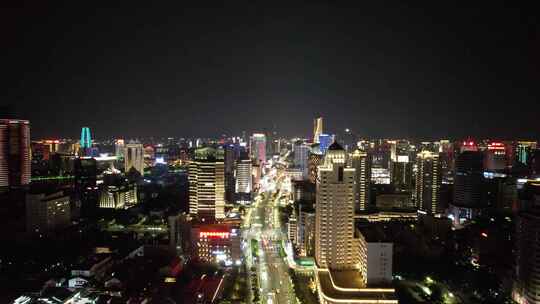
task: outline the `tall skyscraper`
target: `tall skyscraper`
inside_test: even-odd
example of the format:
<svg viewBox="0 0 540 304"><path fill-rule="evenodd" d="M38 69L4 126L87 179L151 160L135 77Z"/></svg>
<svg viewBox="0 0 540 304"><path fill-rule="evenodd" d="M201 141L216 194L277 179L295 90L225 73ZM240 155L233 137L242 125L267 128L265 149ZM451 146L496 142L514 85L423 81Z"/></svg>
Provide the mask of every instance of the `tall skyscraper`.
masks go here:
<svg viewBox="0 0 540 304"><path fill-rule="evenodd" d="M115 156L119 158L124 158L125 147L125 143L124 139L116 139L115 142Z"/></svg>
<svg viewBox="0 0 540 304"><path fill-rule="evenodd" d="M453 205L461 207L474 208L478 208L482 206L482 201L483 165L483 156L481 151L464 151L457 157L455 165L454 190Z"/></svg>
<svg viewBox="0 0 540 304"><path fill-rule="evenodd" d="M257 162L264 164L266 163L266 137L264 134L260 133L256 133L252 135L250 145L251 157Z"/></svg>
<svg viewBox="0 0 540 304"><path fill-rule="evenodd" d="M195 150L195 154L194 161L189 164L189 199L190 207L189 213L194 216L198 216L201 220L208 221L212 221L222 219L225 217L224 209L225 205L225 177L224 154L223 149L218 149L210 147L205 147Z"/></svg>
<svg viewBox="0 0 540 304"><path fill-rule="evenodd" d="M364 211L368 209L370 198L370 191L371 169L371 160L366 152L358 149L351 153L349 159L350 159L351 167L355 169L355 182L354 189L355 211Z"/></svg>
<svg viewBox="0 0 540 304"><path fill-rule="evenodd" d="M318 177L318 166L322 164L324 157L321 151L320 150L320 144L316 143L316 144L311 145L310 150L308 157L308 169L309 181L314 184L315 184Z"/></svg>
<svg viewBox="0 0 540 304"><path fill-rule="evenodd" d="M346 153L338 143L333 143L328 149L324 162L318 169L319 179L316 185L316 227L315 254L317 265L321 268L340 270L354 269L358 267L359 257L359 243L354 237L354 187L355 169L347 166Z"/></svg>
<svg viewBox="0 0 540 304"><path fill-rule="evenodd" d="M91 148L92 146L92 141L89 127L83 127L81 131L80 146L83 149Z"/></svg>
<svg viewBox="0 0 540 304"><path fill-rule="evenodd" d="M313 136L313 143L319 143L319 137L323 132L323 118L321 117L319 117L314 119Z"/></svg>
<svg viewBox="0 0 540 304"><path fill-rule="evenodd" d="M328 134L321 134L320 133L319 138L320 149L323 154L325 154L329 146L332 144L333 140L333 136L332 136Z"/></svg>
<svg viewBox="0 0 540 304"><path fill-rule="evenodd" d="M26 120L0 119L0 188L17 187L25 186L30 183L31 173L30 135L30 123Z"/></svg>
<svg viewBox="0 0 540 304"><path fill-rule="evenodd" d="M499 171L507 168L508 159L507 161L506 149L505 145L501 142L490 142L487 147L487 149L483 152L485 153L484 162L484 168L489 171Z"/></svg>
<svg viewBox="0 0 540 304"><path fill-rule="evenodd" d="M79 158L76 158L74 162L74 188L76 201L80 204L81 212L84 216L94 213L98 205L98 200L97 173L97 162L94 158L83 157Z"/></svg>
<svg viewBox="0 0 540 304"><path fill-rule="evenodd" d="M294 166L301 169L302 170L302 174L304 179L307 179L308 175L308 166L309 148L305 143L301 141L298 141L293 144L294 164Z"/></svg>
<svg viewBox="0 0 540 304"><path fill-rule="evenodd" d="M124 169L127 174L132 168L142 175L144 172L144 153L143 144L130 142L125 146L124 159Z"/></svg>
<svg viewBox="0 0 540 304"><path fill-rule="evenodd" d="M536 304L540 303L540 280L537 280L540 276L540 240L537 235L540 235L540 183L536 183L527 184L522 203L523 208L517 218L515 238L516 240L515 269L514 267L515 279L512 293L512 297L515 302L521 304Z"/></svg>
<svg viewBox="0 0 540 304"><path fill-rule="evenodd" d="M434 214L444 212L440 199L440 188L442 183L440 163L438 154L433 152L424 150L417 155L416 192L415 190L416 206L419 208L429 214Z"/></svg>
<svg viewBox="0 0 540 304"><path fill-rule="evenodd" d="M225 177L225 198L228 203L233 203L235 200L235 178L234 174L235 168L235 164L237 160L237 155L238 147L233 144L227 144L223 146L224 152Z"/></svg>
<svg viewBox="0 0 540 304"><path fill-rule="evenodd" d="M243 154L237 162L236 165L236 185L235 190L236 198L236 202L242 204L251 204L251 195L253 187L252 174L252 165L251 160L246 153L241 153Z"/></svg>

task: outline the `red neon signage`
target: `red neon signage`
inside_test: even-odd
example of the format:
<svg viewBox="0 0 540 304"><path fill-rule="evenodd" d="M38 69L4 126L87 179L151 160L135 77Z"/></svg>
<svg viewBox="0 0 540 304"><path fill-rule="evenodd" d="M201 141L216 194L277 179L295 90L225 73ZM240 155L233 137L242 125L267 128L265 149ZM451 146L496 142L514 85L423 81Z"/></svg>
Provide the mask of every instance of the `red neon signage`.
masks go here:
<svg viewBox="0 0 540 304"><path fill-rule="evenodd" d="M207 231L201 231L199 235L201 239L202 238L220 238L222 239L229 238L229 232L225 232Z"/></svg>
<svg viewBox="0 0 540 304"><path fill-rule="evenodd" d="M489 150L505 150L504 144L499 142L493 142L489 144L488 147Z"/></svg>

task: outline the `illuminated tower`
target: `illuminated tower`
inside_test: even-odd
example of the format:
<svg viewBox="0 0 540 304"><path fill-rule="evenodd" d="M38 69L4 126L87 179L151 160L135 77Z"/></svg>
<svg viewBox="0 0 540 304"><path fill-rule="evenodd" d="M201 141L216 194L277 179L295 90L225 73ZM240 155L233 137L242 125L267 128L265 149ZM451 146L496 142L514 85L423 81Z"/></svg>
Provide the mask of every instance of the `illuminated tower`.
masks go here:
<svg viewBox="0 0 540 304"><path fill-rule="evenodd" d="M30 182L31 172L30 162L31 164L30 143L30 123L26 120L0 119L0 188L27 186Z"/></svg>
<svg viewBox="0 0 540 304"><path fill-rule="evenodd" d="M80 146L83 149L91 148L92 146L92 141L89 127L83 127L81 131Z"/></svg>
<svg viewBox="0 0 540 304"><path fill-rule="evenodd" d="M320 144L316 143L318 144L315 144L311 145L308 157L308 173L309 181L314 184L315 184L317 179L318 173L318 166L322 164L324 157L321 151L320 150Z"/></svg>
<svg viewBox="0 0 540 304"><path fill-rule="evenodd" d="M308 165L309 147L304 143L300 141L293 143L294 165L294 166L301 169L302 171L302 175L304 179L307 179L308 175Z"/></svg>
<svg viewBox="0 0 540 304"><path fill-rule="evenodd" d="M323 154L325 154L329 146L332 144L333 140L333 136L332 136L328 134L320 134L319 137L320 149Z"/></svg>
<svg viewBox="0 0 540 304"><path fill-rule="evenodd" d="M323 132L323 118L321 117L317 117L319 118L314 119L313 138L313 142L315 143L319 143L319 137Z"/></svg>
<svg viewBox="0 0 540 304"><path fill-rule="evenodd" d="M252 135L251 142L250 150L251 152L251 157L257 162L264 164L266 163L266 137L264 134L260 133L256 133Z"/></svg>
<svg viewBox="0 0 540 304"><path fill-rule="evenodd" d="M354 186L355 210L358 211L363 211L367 210L369 204L370 192L371 168L371 160L366 152L356 149L350 156L351 167L355 169L355 188Z"/></svg>
<svg viewBox="0 0 540 304"><path fill-rule="evenodd" d="M207 147L195 150L195 160L189 164L189 213L205 221L213 221L216 219L223 219L225 216L224 212L225 202L225 176L224 153L223 149L218 149Z"/></svg>
<svg viewBox="0 0 540 304"><path fill-rule="evenodd" d="M145 172L143 171L144 167L144 156L143 145L139 143L129 143L125 145L124 160L124 169L126 173L130 171L133 168L138 171L141 175Z"/></svg>
<svg viewBox="0 0 540 304"><path fill-rule="evenodd" d="M252 165L251 161L247 155L242 155L236 164L236 202L242 204L247 204L251 203L251 193L253 188L252 177ZM247 154L246 152L242 154Z"/></svg>
<svg viewBox="0 0 540 304"><path fill-rule="evenodd" d="M316 209L315 258L319 268L324 268L340 270L353 269L357 268L360 254L358 241L354 237L354 187L355 169L347 166L345 150L338 144L334 142L329 148L323 164L318 169L319 176L316 186Z"/></svg>
<svg viewBox="0 0 540 304"><path fill-rule="evenodd" d="M440 213L443 211L440 200L440 188L442 183L440 163L438 154L425 150L417 155L416 192L415 190L416 203L417 207L427 213L432 214Z"/></svg>

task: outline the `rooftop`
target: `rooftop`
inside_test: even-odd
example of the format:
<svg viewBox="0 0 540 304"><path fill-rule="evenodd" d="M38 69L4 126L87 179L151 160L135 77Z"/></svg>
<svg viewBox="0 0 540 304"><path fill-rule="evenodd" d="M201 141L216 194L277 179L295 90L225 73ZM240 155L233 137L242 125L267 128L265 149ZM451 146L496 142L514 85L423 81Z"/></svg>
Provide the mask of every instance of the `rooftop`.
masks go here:
<svg viewBox="0 0 540 304"><path fill-rule="evenodd" d="M375 287L364 287L362 281L360 273L354 270L348 271L333 271L318 269L317 272L317 278L320 286L319 291L324 298L329 302L342 302L345 300L349 303L399 303L395 295L395 291L393 288Z"/></svg>

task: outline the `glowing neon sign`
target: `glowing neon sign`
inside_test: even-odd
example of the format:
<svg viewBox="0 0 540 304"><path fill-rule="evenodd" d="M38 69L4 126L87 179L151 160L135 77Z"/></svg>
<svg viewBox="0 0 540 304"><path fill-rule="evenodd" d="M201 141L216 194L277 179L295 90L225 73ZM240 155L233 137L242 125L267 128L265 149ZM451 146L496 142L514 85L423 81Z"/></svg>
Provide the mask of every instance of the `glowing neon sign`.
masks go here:
<svg viewBox="0 0 540 304"><path fill-rule="evenodd" d="M199 234L200 238L219 238L224 239L229 238L230 233L228 232L224 232L206 231L201 231Z"/></svg>

